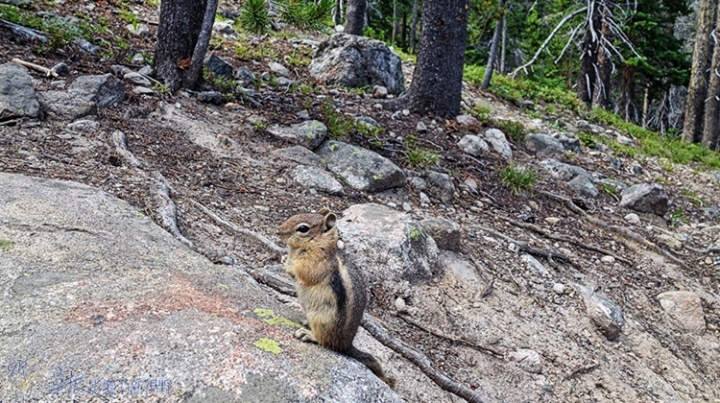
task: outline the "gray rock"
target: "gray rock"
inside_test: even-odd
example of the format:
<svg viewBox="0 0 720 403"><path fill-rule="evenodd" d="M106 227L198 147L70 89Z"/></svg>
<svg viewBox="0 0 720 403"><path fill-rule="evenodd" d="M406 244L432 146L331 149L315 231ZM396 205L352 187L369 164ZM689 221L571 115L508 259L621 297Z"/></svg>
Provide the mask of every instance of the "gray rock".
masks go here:
<svg viewBox="0 0 720 403"><path fill-rule="evenodd" d="M578 176L583 176L592 177L588 171L581 167L563 163L553 159L546 159L539 163L540 170L548 175L553 179L565 182L567 182Z"/></svg>
<svg viewBox="0 0 720 403"><path fill-rule="evenodd" d="M635 176L639 176L643 174L645 172L644 171L642 167L639 163L635 162L628 167L629 172L633 175Z"/></svg>
<svg viewBox="0 0 720 403"><path fill-rule="evenodd" d="M59 75L69 75L71 72L70 68L68 67L66 63L62 62L61 62L52 67L51 70Z"/></svg>
<svg viewBox="0 0 720 403"><path fill-rule="evenodd" d="M203 91L197 93L197 99L199 102L217 104L215 105L222 103L222 94L217 91Z"/></svg>
<svg viewBox="0 0 720 403"><path fill-rule="evenodd" d="M374 119L372 117L366 116L361 116L353 118L355 119L356 124L360 124L368 126L374 128L380 128L380 124Z"/></svg>
<svg viewBox="0 0 720 403"><path fill-rule="evenodd" d="M149 36L150 34L150 30L148 26L149 25L144 24L140 23L142 24L128 24L126 25L126 29L132 34L139 36Z"/></svg>
<svg viewBox="0 0 720 403"><path fill-rule="evenodd" d="M672 323L682 330L693 333L701 333L705 330L706 326L701 298L696 293L688 291L672 291L662 293L657 296L658 301Z"/></svg>
<svg viewBox="0 0 720 403"><path fill-rule="evenodd" d="M376 153L363 148L336 141L327 141L316 151L325 161L329 170L344 180L347 184L355 189L368 192L378 192L397 187L403 187L406 183L406 176L400 168L389 160Z"/></svg>
<svg viewBox="0 0 720 403"><path fill-rule="evenodd" d="M370 204L353 205L343 212L343 217L338 221L337 225L345 245L345 250L351 262L365 273L370 283L382 282L390 280L406 280L414 284L431 279L440 273L437 266L438 249L434 240L424 232L420 225L405 213L399 212L384 206L370 203Z"/></svg>
<svg viewBox="0 0 720 403"><path fill-rule="evenodd" d="M492 146L494 150L498 153L506 160L511 160L513 155L512 150L510 144L505 135L501 130L497 129L488 129L485 133L485 140Z"/></svg>
<svg viewBox="0 0 720 403"><path fill-rule="evenodd" d="M529 152L540 156L555 157L563 155L565 149L561 142L550 135L538 133L533 133L525 135L525 145Z"/></svg>
<svg viewBox="0 0 720 403"><path fill-rule="evenodd" d="M137 86L132 89L132 93L143 95L154 95L157 93L151 88L141 86Z"/></svg>
<svg viewBox="0 0 720 403"><path fill-rule="evenodd" d="M542 373L542 361L540 355L537 351L531 349L521 348L516 351L509 354L509 359L515 362L524 370L528 372L538 374Z"/></svg>
<svg viewBox="0 0 720 403"><path fill-rule="evenodd" d="M330 85L337 84L349 87L359 87L379 85L386 87L390 94L399 94L405 90L401 59L390 50L384 42L370 39L365 37L343 34L336 34L321 43L309 67L309 71L312 77Z"/></svg>
<svg viewBox="0 0 720 403"><path fill-rule="evenodd" d="M230 79L233 77L234 71L234 67L229 63L223 59L214 54L212 54L203 61L205 65L215 76Z"/></svg>
<svg viewBox="0 0 720 403"><path fill-rule="evenodd" d="M38 101L38 96L34 89L32 79L25 67L12 63L0 64L0 119L9 119L17 117L38 117L40 112L40 105Z"/></svg>
<svg viewBox="0 0 720 403"><path fill-rule="evenodd" d="M428 129L424 122L420 121L418 121L418 123L416 125L416 132L419 133L426 133Z"/></svg>
<svg viewBox="0 0 720 403"><path fill-rule="evenodd" d="M589 175L579 175L567 182L569 187L579 194L586 197L595 198L599 196L599 192L592 179Z"/></svg>
<svg viewBox="0 0 720 403"><path fill-rule="evenodd" d="M67 125L66 128L69 131L76 133L89 133L93 132L97 130L99 125L96 121L88 120L79 120L74 122Z"/></svg>
<svg viewBox="0 0 720 403"><path fill-rule="evenodd" d="M141 86L148 87L152 87L152 84L149 79L145 77L141 74L136 72L132 72L125 74L123 78L128 81L129 81L134 84Z"/></svg>
<svg viewBox="0 0 720 403"><path fill-rule="evenodd" d="M489 147L487 143L483 139L478 136L474 135L465 135L458 143L458 145L464 153L477 157L481 157L485 153L489 151Z"/></svg>
<svg viewBox="0 0 720 403"><path fill-rule="evenodd" d="M634 146L634 142L631 138L621 135L617 135L616 138L617 142L623 145L630 146Z"/></svg>
<svg viewBox="0 0 720 403"><path fill-rule="evenodd" d="M626 215L625 214L624 219L629 223L635 225L640 224L640 219L638 215L634 213L630 213Z"/></svg>
<svg viewBox="0 0 720 403"><path fill-rule="evenodd" d="M326 193L339 195L343 193L343 187L329 172L322 168L312 166L298 165L294 172L294 179L300 184L308 188L312 188Z"/></svg>
<svg viewBox="0 0 720 403"><path fill-rule="evenodd" d="M409 179L409 181L412 187L419 191L422 191L427 190L428 186L426 181L422 178L417 176L414 176Z"/></svg>
<svg viewBox="0 0 720 403"><path fill-rule="evenodd" d="M186 247L129 204L95 188L69 182L0 174L0 234L14 246L2 252L0 261L2 308L0 319L0 360L6 365L26 361L31 388L23 389L16 378L3 382L3 402L47 401L60 376L73 376L75 401L94 400L86 391L95 380L99 389L105 380L118 380L113 401L147 400L169 402L286 402L309 403L324 400L342 403L378 402L399 403L401 399L361 364L350 358L291 337L297 325L269 324L270 320L298 321L303 313L279 302L237 273L238 268L216 265ZM146 400L144 391L130 399L129 386L134 381L146 386L151 380L156 389ZM216 380L242 383L242 388L219 388ZM68 385L56 388L57 394L68 395ZM306 393L301 390L323 391Z"/></svg>
<svg viewBox="0 0 720 403"><path fill-rule="evenodd" d="M372 98L387 98L388 94L388 89L384 86L379 85L375 85L373 88Z"/></svg>
<svg viewBox="0 0 720 403"><path fill-rule="evenodd" d="M146 66L148 65L141 67L138 71L138 73L143 75L146 76L152 76L154 71L152 66Z"/></svg>
<svg viewBox="0 0 720 403"><path fill-rule="evenodd" d="M625 323L625 319L622 311L617 305L604 295L597 293L586 287L575 284L574 286L582 296L585 304L587 314L599 331L610 341L615 340L620 334Z"/></svg>
<svg viewBox="0 0 720 403"><path fill-rule="evenodd" d="M325 138L327 134L327 128L322 122L315 120L312 120L288 126L272 125L267 131L277 137L307 148L311 150L317 148Z"/></svg>
<svg viewBox="0 0 720 403"><path fill-rule="evenodd" d="M557 138L564 148L564 149L578 154L581 150L581 144L578 138L565 135L562 134Z"/></svg>
<svg viewBox="0 0 720 403"><path fill-rule="evenodd" d="M644 213L651 213L660 216L665 215L669 208L669 197L661 186L646 183L642 183L630 187L621 192L622 198L618 206L627 208Z"/></svg>
<svg viewBox="0 0 720 403"><path fill-rule="evenodd" d="M81 52L79 53L85 53L89 54L93 56L97 56L98 51L101 49L99 46L93 44L86 40L82 38L78 38L73 42L80 48Z"/></svg>
<svg viewBox="0 0 720 403"><path fill-rule="evenodd" d="M426 193L422 192L420 192L419 196L421 201L421 205L424 206L428 206L431 202L428 195Z"/></svg>
<svg viewBox="0 0 720 403"><path fill-rule="evenodd" d="M532 256L528 254L522 254L520 257L521 260L526 263L532 274L539 277L543 279L547 279L552 278L552 276L545 266L539 261Z"/></svg>
<svg viewBox="0 0 720 403"><path fill-rule="evenodd" d="M272 155L277 157L295 162L299 164L318 167L322 166L321 158L303 146L293 146L291 147L285 148L273 151Z"/></svg>
<svg viewBox="0 0 720 403"><path fill-rule="evenodd" d="M268 66L273 73L279 74L286 77L290 74L289 70L283 65L279 63L275 62L271 62L267 64L269 65Z"/></svg>
<svg viewBox="0 0 720 403"><path fill-rule="evenodd" d="M28 6L32 4L32 0L1 0L0 3L8 4L18 6Z"/></svg>
<svg viewBox="0 0 720 403"><path fill-rule="evenodd" d="M456 119L457 123L466 126L475 126L480 124L480 123L476 118L471 115L467 114L462 114L457 116L456 115Z"/></svg>
<svg viewBox="0 0 720 403"><path fill-rule="evenodd" d="M429 190L441 199L444 203L448 203L452 201L456 190L451 177L447 174L431 171L427 173L427 181L430 186Z"/></svg>
<svg viewBox="0 0 720 403"><path fill-rule="evenodd" d="M122 81L110 74L104 75L80 76L68 87L67 91L50 91L39 93L39 99L42 109L55 118L73 120L88 115L97 113L100 109L113 107L124 99L125 85Z"/></svg>
<svg viewBox="0 0 720 403"><path fill-rule="evenodd" d="M234 73L234 77L241 82L242 85L247 85L255 82L256 78L252 70L244 66L240 66Z"/></svg>
<svg viewBox="0 0 720 403"><path fill-rule="evenodd" d="M295 83L295 81L287 78L285 77L278 77L275 79L275 83L280 87L286 88L290 86Z"/></svg>
<svg viewBox="0 0 720 403"><path fill-rule="evenodd" d="M420 225L425 232L427 234L432 237L440 249L448 250L458 252L460 251L461 229L457 223L443 218L431 218L420 221Z"/></svg>
<svg viewBox="0 0 720 403"><path fill-rule="evenodd" d="M224 35L234 35L235 31L232 25L228 23L225 22L215 21L213 25L213 31Z"/></svg>

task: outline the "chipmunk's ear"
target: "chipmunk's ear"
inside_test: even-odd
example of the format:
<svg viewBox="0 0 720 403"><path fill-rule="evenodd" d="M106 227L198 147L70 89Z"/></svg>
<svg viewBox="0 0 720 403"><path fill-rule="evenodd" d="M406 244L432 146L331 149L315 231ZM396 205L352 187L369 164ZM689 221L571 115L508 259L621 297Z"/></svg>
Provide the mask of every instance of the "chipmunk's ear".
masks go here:
<svg viewBox="0 0 720 403"><path fill-rule="evenodd" d="M331 211L331 210L325 206L317 211L317 214L319 214L324 216L332 212Z"/></svg>
<svg viewBox="0 0 720 403"><path fill-rule="evenodd" d="M335 214L333 213L328 211L324 218L324 227L323 232L327 233L328 232L334 229L336 224L337 218Z"/></svg>

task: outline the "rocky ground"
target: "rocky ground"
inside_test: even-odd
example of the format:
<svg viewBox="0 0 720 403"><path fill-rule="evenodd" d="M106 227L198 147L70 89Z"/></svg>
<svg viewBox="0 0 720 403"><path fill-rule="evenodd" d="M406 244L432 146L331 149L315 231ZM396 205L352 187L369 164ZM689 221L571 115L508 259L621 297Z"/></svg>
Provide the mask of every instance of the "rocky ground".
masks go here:
<svg viewBox="0 0 720 403"><path fill-rule="evenodd" d="M295 67L284 76L270 66L269 62L289 63L280 54L313 52L314 43L299 39L255 38L251 44L277 48L276 58L240 60L216 41L215 51L237 69L244 66L263 82L251 95L218 105L199 102L192 92L137 94L134 83L126 81L125 99L116 106L70 120L49 107L69 98L48 98L48 91L70 94L69 87L81 75L111 73L113 63L85 56L75 59L56 54L39 56L27 46L2 38L0 64L16 57L50 67L65 60L71 73L54 80L31 70L32 85L40 94L39 118L10 118L0 123L0 171L37 177L70 180L99 188L126 201L215 263L274 272L281 256L255 237L234 231L204 213L198 202L225 220L274 240L276 227L292 214L329 207L347 216L341 228L347 249L370 279L371 312L396 336L423 352L441 370L490 401L523 402L720 402L720 261L716 253L720 175L700 165L682 166L652 158L632 160L600 145L590 147L575 136L581 131L632 143L611 128L597 126L566 113L547 113L543 104L533 106L542 117L536 120L490 93L468 88L464 93L464 106L486 105L492 119L480 122L468 116L451 120L407 114L400 108L387 109L369 93L315 83L304 66ZM331 144L306 144L311 136L321 141L322 129L312 136L285 134L290 125L316 120L327 125L335 116L370 117L384 130L374 138L352 131L338 140L369 151L359 159L389 163L387 173L371 170L367 184L354 181L341 164L350 160ZM453 402L461 399L440 389L411 363L362 332L357 343L377 355L399 382L397 393L408 402ZM508 162L538 173L539 180L532 189L514 195L502 182L500 171ZM620 190L641 183L660 185L667 197L649 207L628 204ZM486 125L502 120L520 122L529 133L549 135L506 140ZM423 169L410 163L406 146L408 138L440 159ZM413 246L412 228L417 224L435 240ZM309 93L277 83L279 77L313 86ZM158 17L148 7L134 6L148 22ZM177 207L175 228L167 207L170 198ZM432 231L430 219L446 219L440 231ZM152 48L150 39L140 39L135 45ZM92 9L112 17L108 6ZM404 65L407 86L413 66ZM263 291L287 302L269 287ZM127 65L134 72L143 66Z"/></svg>

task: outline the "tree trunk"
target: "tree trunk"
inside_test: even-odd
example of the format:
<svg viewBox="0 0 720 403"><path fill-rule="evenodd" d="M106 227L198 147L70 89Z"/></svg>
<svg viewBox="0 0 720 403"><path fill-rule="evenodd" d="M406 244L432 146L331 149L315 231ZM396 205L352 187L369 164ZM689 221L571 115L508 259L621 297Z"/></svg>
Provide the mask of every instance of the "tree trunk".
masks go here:
<svg viewBox="0 0 720 403"><path fill-rule="evenodd" d="M173 92L184 86L192 89L197 83L202 66L204 56L208 46L213 22L217 6L217 0L166 0L161 3L160 16L160 24L158 28L158 38L154 58L154 65L156 76L164 82L169 91Z"/></svg>
<svg viewBox="0 0 720 403"><path fill-rule="evenodd" d="M598 57L599 35L601 27L601 19L597 2L599 0L592 0L588 6L585 31L581 50L580 65L577 86L577 92L578 98L588 106L592 105L593 96L596 84L597 76L595 69Z"/></svg>
<svg viewBox="0 0 720 403"><path fill-rule="evenodd" d="M400 29L401 47L404 49L408 49L407 30L408 32L407 21L407 13L403 11L402 19L402 23L400 27Z"/></svg>
<svg viewBox="0 0 720 403"><path fill-rule="evenodd" d="M419 16L418 12L419 4L419 0L414 0L413 4L409 36L410 34L409 42L410 50L412 54L417 54L416 43L416 30L418 22Z"/></svg>
<svg viewBox="0 0 720 403"><path fill-rule="evenodd" d="M720 22L720 9L718 9L716 27L712 37L713 43L712 58L710 72L709 83L707 91L707 98L704 111L704 122L702 132L702 146L714 150L718 142L718 115L720 112L720 40L717 36L719 34L718 29Z"/></svg>
<svg viewBox="0 0 720 403"><path fill-rule="evenodd" d="M691 74L686 101L685 113L682 140L688 142L700 142L702 131L703 112L707 91L707 76L706 71L708 67L708 61L710 49L709 44L714 15L716 0L701 0L698 15L698 21L696 27L696 34L693 52Z"/></svg>
<svg viewBox="0 0 720 403"><path fill-rule="evenodd" d="M422 14L422 27L417 61L412 82L408 91L409 109L420 114L434 114L447 118L456 116L460 110L464 56L467 39L467 27L469 8L469 0L424 0Z"/></svg>
<svg viewBox="0 0 720 403"><path fill-rule="evenodd" d="M643 101L642 120L642 127L643 129L647 129L648 114L649 106L649 94L650 86L646 85L644 93Z"/></svg>
<svg viewBox="0 0 720 403"><path fill-rule="evenodd" d="M507 29L507 17L506 13L503 13L502 26L503 27L502 32L500 59L499 74L505 74L505 63L506 51Z"/></svg>
<svg viewBox="0 0 720 403"><path fill-rule="evenodd" d="M496 58L498 46L500 39L501 32L503 28L503 18L500 18L496 24L493 35L491 47L489 52L488 61L486 69L481 86L481 89L485 90L489 87L494 67L496 63ZM503 7L504 0L500 0L500 7Z"/></svg>
<svg viewBox="0 0 720 403"><path fill-rule="evenodd" d="M397 0L393 0L393 12L392 29L391 45L395 46L397 41L397 30L398 26L397 17L398 10L397 9Z"/></svg>
<svg viewBox="0 0 720 403"><path fill-rule="evenodd" d="M622 118L627 121L636 121L637 109L635 103L635 67L628 65L624 65L622 72L622 89L618 103L619 113Z"/></svg>
<svg viewBox="0 0 720 403"><path fill-rule="evenodd" d="M342 18L342 6L343 0L338 0L333 10L333 24L336 26L340 25Z"/></svg>
<svg viewBox="0 0 720 403"><path fill-rule="evenodd" d="M365 22L365 17L367 6L367 0L348 0L346 4L346 12L344 29L344 33L355 35L362 36Z"/></svg>
<svg viewBox="0 0 720 403"><path fill-rule="evenodd" d="M611 88L611 82L612 64L610 51L610 47L612 40L609 25L613 19L612 10L609 0L602 0L599 9L601 13L601 20L600 39L598 43L597 58L597 74L593 97L593 105L607 110L611 104L610 94Z"/></svg>

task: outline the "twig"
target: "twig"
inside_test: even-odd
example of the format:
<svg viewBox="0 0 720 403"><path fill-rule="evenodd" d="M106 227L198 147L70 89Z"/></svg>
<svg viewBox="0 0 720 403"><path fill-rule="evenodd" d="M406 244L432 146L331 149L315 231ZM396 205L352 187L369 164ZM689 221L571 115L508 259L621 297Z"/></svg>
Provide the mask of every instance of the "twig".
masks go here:
<svg viewBox="0 0 720 403"><path fill-rule="evenodd" d="M364 314L361 324L374 338L384 345L398 353L415 365L441 388L458 396L470 403L483 403L486 401L474 391L451 378L446 374L436 368L428 357L422 353L411 347L401 340L390 335L388 331L378 323L376 319L368 314Z"/></svg>
<svg viewBox="0 0 720 403"><path fill-rule="evenodd" d="M574 378L580 375L588 373L599 367L599 365L596 361L591 363L577 368L565 377L565 380L569 380Z"/></svg>
<svg viewBox="0 0 720 403"><path fill-rule="evenodd" d="M555 234L546 231L538 226L528 223L521 222L508 218L504 218L505 221L513 225L523 228L531 230L550 239L570 243L584 249L615 257L615 259L632 266L633 262L620 256L614 255L612 252L600 247L584 243L563 235Z"/></svg>
<svg viewBox="0 0 720 403"><path fill-rule="evenodd" d="M281 255L288 251L284 248L279 246L264 236L256 232L240 227L235 224L225 220L202 204L194 200L190 199L189 201L195 206L201 210L207 215L217 222L227 227L236 232L246 235L252 236L273 251Z"/></svg>
<svg viewBox="0 0 720 403"><path fill-rule="evenodd" d="M13 58L11 61L16 64L21 65L28 68L45 73L47 76L58 77L58 73L52 70L42 66L33 63L27 62L17 58Z"/></svg>
<svg viewBox="0 0 720 403"><path fill-rule="evenodd" d="M496 349L490 347L478 345L470 342L462 338L457 338L429 328L417 322L405 315L398 315L399 318L409 324L421 330L434 336L456 344L471 348L482 353L490 355L496 358L504 358L504 354Z"/></svg>
<svg viewBox="0 0 720 403"><path fill-rule="evenodd" d="M503 239L516 245L520 251L523 251L531 255L548 258L549 259L557 259L572 264L577 267L568 257L561 253L551 250L541 249L530 246L529 243L522 241L518 241L493 229L482 226L476 225L476 227L483 231Z"/></svg>
<svg viewBox="0 0 720 403"><path fill-rule="evenodd" d="M260 269L246 270L249 275L258 282L268 286L285 295L296 296L295 287L289 281L270 272Z"/></svg>

